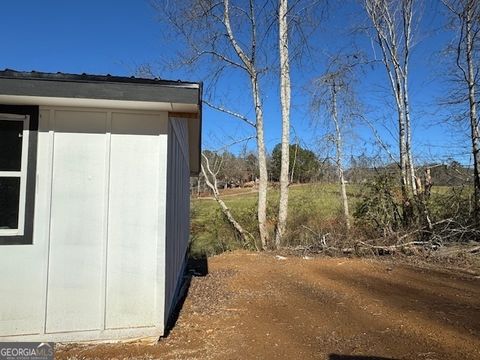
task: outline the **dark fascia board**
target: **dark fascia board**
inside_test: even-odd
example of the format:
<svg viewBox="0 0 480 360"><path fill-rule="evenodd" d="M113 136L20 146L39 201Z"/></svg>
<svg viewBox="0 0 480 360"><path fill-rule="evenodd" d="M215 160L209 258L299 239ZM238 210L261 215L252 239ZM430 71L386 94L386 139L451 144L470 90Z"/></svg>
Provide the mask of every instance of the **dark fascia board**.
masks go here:
<svg viewBox="0 0 480 360"><path fill-rule="evenodd" d="M200 83L198 103L199 109L199 125L198 138L197 138L199 151L198 155L197 162L193 167L190 172L194 174L194 176L198 176L201 170L201 164L202 158L201 160L202 148L202 130L203 108L203 101L202 97L203 93L203 83Z"/></svg>
<svg viewBox="0 0 480 360"><path fill-rule="evenodd" d="M199 104L201 87L200 83L154 79L149 79L103 75L99 75L29 72L21 72L8 70L0 71L0 94L7 95L76 98L113 100L159 102L186 104Z"/></svg>

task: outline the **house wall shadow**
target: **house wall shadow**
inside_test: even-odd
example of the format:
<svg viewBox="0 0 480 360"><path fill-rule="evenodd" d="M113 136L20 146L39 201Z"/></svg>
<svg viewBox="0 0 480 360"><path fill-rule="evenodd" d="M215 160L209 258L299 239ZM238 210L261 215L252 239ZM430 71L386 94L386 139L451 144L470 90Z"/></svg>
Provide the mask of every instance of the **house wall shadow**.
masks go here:
<svg viewBox="0 0 480 360"><path fill-rule="evenodd" d="M178 300L167 322L165 329L164 334L162 338L168 337L171 331L174 327L179 317L185 301L188 295L190 287L191 282L193 277L203 277L208 275L208 259L206 255L197 256L193 257L189 254L187 261L182 285L179 291Z"/></svg>

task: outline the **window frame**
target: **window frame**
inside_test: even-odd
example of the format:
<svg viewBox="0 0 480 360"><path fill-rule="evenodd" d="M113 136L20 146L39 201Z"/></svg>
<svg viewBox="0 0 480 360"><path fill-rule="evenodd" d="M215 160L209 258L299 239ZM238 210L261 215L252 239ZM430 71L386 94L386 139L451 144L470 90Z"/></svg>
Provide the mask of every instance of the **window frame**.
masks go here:
<svg viewBox="0 0 480 360"><path fill-rule="evenodd" d="M18 224L17 229L0 229L0 245L20 245L33 244L33 230L36 174L36 164L39 110L38 106L0 105L0 114L5 114L5 120L0 117L0 121L23 121L23 127L21 165L20 171L0 171L0 177L20 177L19 211ZM20 116L25 116L24 120ZM11 114L11 118L7 117Z"/></svg>

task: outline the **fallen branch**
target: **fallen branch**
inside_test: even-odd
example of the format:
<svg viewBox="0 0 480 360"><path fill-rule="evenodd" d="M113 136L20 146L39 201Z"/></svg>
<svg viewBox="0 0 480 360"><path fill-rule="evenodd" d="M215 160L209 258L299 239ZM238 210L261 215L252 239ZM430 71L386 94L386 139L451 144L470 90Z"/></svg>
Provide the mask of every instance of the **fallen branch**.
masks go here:
<svg viewBox="0 0 480 360"><path fill-rule="evenodd" d="M240 223L236 220L228 207L225 203L221 198L218 190L216 174L210 167L209 161L207 157L202 153L202 155L205 161L206 168L208 171L208 175L203 164L201 164L201 170L204 177L207 185L211 190L213 194L215 200L219 205L223 213L229 222L242 239L244 248L250 243L254 246L257 251L259 251L255 239L252 234L243 228ZM211 176L212 180L210 179L209 175Z"/></svg>
<svg viewBox="0 0 480 360"><path fill-rule="evenodd" d="M358 241L351 247L347 247L341 248L333 246L329 246L321 240L319 245L296 246L292 250L296 252L302 252L302 254L309 253L319 253L328 252L341 253L346 255L351 254L357 254L367 250L374 251L378 254L392 254L400 250L409 250L428 247L432 250L436 250L440 248L440 245L429 241L414 241L402 244L392 245L373 245L362 241ZM474 251L480 251L480 246L479 249ZM325 234L324 237L329 234Z"/></svg>
<svg viewBox="0 0 480 360"><path fill-rule="evenodd" d="M330 233L323 234L317 233L315 231L308 227L304 225L301 226L316 236L319 240L321 244L322 248L327 248L326 237L330 235Z"/></svg>
<svg viewBox="0 0 480 360"><path fill-rule="evenodd" d="M366 249L364 248L373 250L380 251L387 254L396 252L398 250L402 250L416 248L421 247L425 248L427 246L434 250L438 249L439 246L430 242L414 241L406 243L394 245L385 246L379 245L373 245L366 243L362 241L358 241L355 247L357 250Z"/></svg>

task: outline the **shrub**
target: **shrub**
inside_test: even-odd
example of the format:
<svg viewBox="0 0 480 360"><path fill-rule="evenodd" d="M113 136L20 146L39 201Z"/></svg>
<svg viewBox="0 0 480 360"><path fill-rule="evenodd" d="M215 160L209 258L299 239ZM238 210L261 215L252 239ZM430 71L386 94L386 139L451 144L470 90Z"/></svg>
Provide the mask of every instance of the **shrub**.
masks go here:
<svg viewBox="0 0 480 360"><path fill-rule="evenodd" d="M357 204L354 214L356 226L369 237L388 236L402 228L402 198L400 189L395 184L395 180L393 176L386 174L382 174L376 176L364 185L361 193L360 200Z"/></svg>

